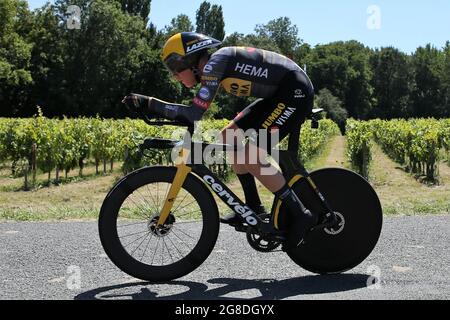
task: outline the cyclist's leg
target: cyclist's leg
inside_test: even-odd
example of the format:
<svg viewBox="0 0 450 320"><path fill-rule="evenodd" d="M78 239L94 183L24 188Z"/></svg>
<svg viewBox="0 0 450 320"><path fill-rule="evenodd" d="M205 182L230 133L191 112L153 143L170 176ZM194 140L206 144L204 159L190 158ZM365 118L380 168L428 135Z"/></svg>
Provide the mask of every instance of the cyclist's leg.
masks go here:
<svg viewBox="0 0 450 320"><path fill-rule="evenodd" d="M233 170L236 174L244 192L246 204L256 212L259 213L266 213L259 196L254 176L249 173L245 165L245 161L239 160L243 158L244 148L243 142L245 138L243 133L235 124L231 124L222 131L222 142L235 145L241 145L242 150L238 150L237 152L227 152L231 160L231 165Z"/></svg>
<svg viewBox="0 0 450 320"><path fill-rule="evenodd" d="M245 136L243 131L238 128L234 123L229 124L222 132L221 138L223 143L232 144L240 147L240 149L235 152L228 152L232 168L236 174L244 192L246 204L254 211L258 214L266 214L267 212L261 201L256 184L255 177L246 169L245 159L246 151L244 145ZM221 219L221 222L231 224L240 223L240 219L233 213ZM248 112L252 107L260 101L258 100L253 103L245 109L242 113Z"/></svg>
<svg viewBox="0 0 450 320"><path fill-rule="evenodd" d="M265 144L270 151L272 141L268 138L276 132L279 136L280 141L289 134L295 126L300 126L312 109L314 94L312 85L307 76L302 72L293 72L288 74L282 82L278 91L274 97L266 100L265 108L268 103L271 107L260 111L266 118L262 120L253 113L242 115L234 121L237 126L244 130L249 127L266 129L266 137L259 136L259 143L249 143L246 151L251 155L255 153L259 155L258 159L264 159L264 148L261 148L261 140L268 139ZM293 239L295 245L299 244L308 230L317 223L317 217L313 214L303 205L294 192L290 189L281 173L270 165L258 161L255 163L246 162L246 169L258 179L284 203L288 210L295 218L294 222L291 227L295 230L295 234L299 236Z"/></svg>
<svg viewBox="0 0 450 320"><path fill-rule="evenodd" d="M233 170L236 174L249 174L244 161L241 160L243 156L242 155L244 151L244 147L243 143L245 139L244 132L237 127L234 123L230 123L221 133L221 142L225 144L233 145L236 149L235 151L229 150L227 153L230 158L231 166Z"/></svg>
<svg viewBox="0 0 450 320"><path fill-rule="evenodd" d="M266 162L267 150L271 150L272 145L274 146L278 141L271 141L276 132L280 141L288 135L295 126L300 126L304 121L307 115L311 112L313 104L314 92L311 82L304 72L299 71L287 74L280 84L280 87L272 98L259 100L248 107L233 120L233 124L228 127L235 130L238 127L247 133L250 130L258 130L258 142L248 144L245 150L245 164L239 167L240 170L249 172L262 182L261 183L273 193L281 190L286 184L285 179L275 167ZM254 137L249 141L257 141Z"/></svg>
<svg viewBox="0 0 450 320"><path fill-rule="evenodd" d="M258 99L243 110L223 132L222 137L226 143L235 143L243 147L240 151L229 153L234 172L241 175L248 174L255 176L259 175L259 169L263 164L274 176L270 177L265 175L259 179L263 185L271 191L276 189L283 185L284 179L281 174L277 175L277 171L275 167L269 165L266 161L266 151L262 149L260 150L253 145L242 143L248 139L255 140L262 123L271 115L273 103L272 99Z"/></svg>

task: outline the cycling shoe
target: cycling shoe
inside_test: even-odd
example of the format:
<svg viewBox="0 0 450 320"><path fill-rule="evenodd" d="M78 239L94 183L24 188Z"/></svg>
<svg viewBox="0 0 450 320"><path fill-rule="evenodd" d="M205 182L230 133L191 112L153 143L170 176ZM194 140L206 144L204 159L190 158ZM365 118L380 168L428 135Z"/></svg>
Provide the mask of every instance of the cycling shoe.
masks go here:
<svg viewBox="0 0 450 320"><path fill-rule="evenodd" d="M296 247L300 246L303 242L305 237L313 227L317 225L319 221L318 215L306 209L304 212L296 214L291 220L291 222L288 228L288 241L287 245L290 247Z"/></svg>

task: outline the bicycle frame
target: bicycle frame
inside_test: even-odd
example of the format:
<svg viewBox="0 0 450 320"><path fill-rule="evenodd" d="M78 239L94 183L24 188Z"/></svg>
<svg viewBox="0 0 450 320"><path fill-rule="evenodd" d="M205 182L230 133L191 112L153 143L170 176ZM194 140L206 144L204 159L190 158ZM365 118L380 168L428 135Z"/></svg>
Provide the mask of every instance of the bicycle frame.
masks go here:
<svg viewBox="0 0 450 320"><path fill-rule="evenodd" d="M184 144L179 156L175 178L170 188L158 221L158 225L163 225L168 217L172 208L174 202L188 174L192 172L199 176L206 185L232 210L236 213L250 226L254 227L260 232L268 234L277 232L279 212L281 205L281 201L276 199L276 203L274 213L274 222L273 226L265 222L222 182L212 171L202 164L188 164L188 160L191 154L191 150L196 150L192 147L195 143L190 142L190 149ZM318 197L320 201L327 213L324 218L326 222L322 223L317 227L327 227L333 225L337 219L334 212L311 178L309 174L302 164L298 161L296 156L298 148L298 143L292 142L299 137L299 131L292 134L289 140L289 146L293 146L294 151L290 150L279 150L280 154L280 165L283 174L291 187L302 178L306 179L309 185ZM186 141L186 136L183 142Z"/></svg>

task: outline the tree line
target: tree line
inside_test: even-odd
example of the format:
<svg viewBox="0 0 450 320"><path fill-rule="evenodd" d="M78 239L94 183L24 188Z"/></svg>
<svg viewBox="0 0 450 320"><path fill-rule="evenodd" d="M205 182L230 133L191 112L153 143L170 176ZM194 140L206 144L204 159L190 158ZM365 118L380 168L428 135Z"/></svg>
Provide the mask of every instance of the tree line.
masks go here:
<svg viewBox="0 0 450 320"><path fill-rule="evenodd" d="M184 87L172 79L160 60L161 48L169 36L181 31L197 31L224 41L223 46L251 46L271 50L288 56L306 70L314 85L317 98L316 105L327 109L329 117L344 126L346 118L351 117L355 119L429 117L450 117L450 42L445 43L441 49L427 44L409 55L393 47L371 49L356 41L341 41L313 46L301 40L299 28L288 17L281 17L256 26L252 34L233 33L225 37L225 24L222 7L204 1L197 10L195 23L185 14L173 18L169 25L159 29L152 23L151 0L59 0L32 11L24 0L1 0L0 5L0 117L28 117L36 114L38 105L47 117L63 117L94 116L122 118L130 115L120 102L122 97L129 92L140 93L179 103L189 103L195 92ZM248 99L219 94L209 113L212 118L231 118L249 103ZM79 18L69 11L72 4L81 8ZM78 23L79 28L72 28L70 23Z"/></svg>

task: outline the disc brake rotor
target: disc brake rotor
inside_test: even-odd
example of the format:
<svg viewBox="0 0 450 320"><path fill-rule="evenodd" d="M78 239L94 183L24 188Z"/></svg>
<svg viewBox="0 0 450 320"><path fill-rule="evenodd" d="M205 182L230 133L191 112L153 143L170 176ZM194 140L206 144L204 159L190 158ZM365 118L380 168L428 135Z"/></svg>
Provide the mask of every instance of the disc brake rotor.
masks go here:
<svg viewBox="0 0 450 320"><path fill-rule="evenodd" d="M337 218L337 222L335 226L329 228L325 228L323 229L327 234L332 235L336 235L340 233L344 230L345 224L345 220L344 216L340 213L339 212L335 212L336 218Z"/></svg>
<svg viewBox="0 0 450 320"><path fill-rule="evenodd" d="M173 214L170 214L166 221L163 225L158 226L159 216L154 216L154 217L150 219L147 226L150 232L156 236L159 237L164 237L168 235L171 231L176 220Z"/></svg>

